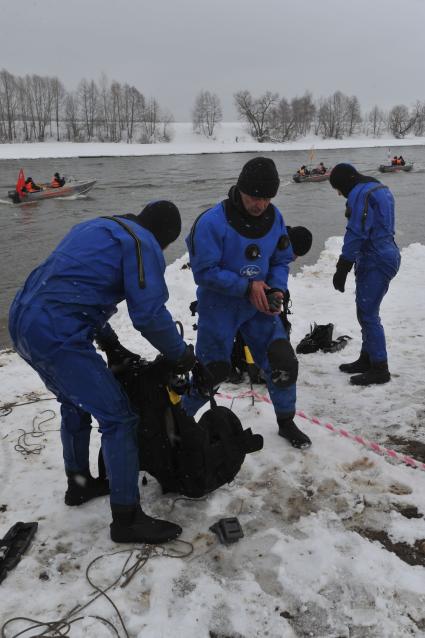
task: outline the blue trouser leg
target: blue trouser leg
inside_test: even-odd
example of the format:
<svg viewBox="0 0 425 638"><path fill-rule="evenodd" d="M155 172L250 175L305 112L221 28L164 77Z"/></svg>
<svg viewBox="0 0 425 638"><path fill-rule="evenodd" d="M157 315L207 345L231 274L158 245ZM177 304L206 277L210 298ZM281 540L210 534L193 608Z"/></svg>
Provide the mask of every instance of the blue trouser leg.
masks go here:
<svg viewBox="0 0 425 638"><path fill-rule="evenodd" d="M255 362L263 371L265 375L270 398L272 402L277 416L295 412L296 400L296 382L285 388L280 388L272 381L270 364L267 355L267 351L271 343L278 339L287 339L287 334L280 318L257 313L254 317L241 326L241 333L250 350Z"/></svg>
<svg viewBox="0 0 425 638"><path fill-rule="evenodd" d="M65 467L67 472L84 472L89 470L89 448L91 429L91 415L64 399L60 399L61 403L61 437Z"/></svg>
<svg viewBox="0 0 425 638"><path fill-rule="evenodd" d="M238 329L238 324L235 316L227 316L223 313L219 318L211 319L200 314L198 324L196 348L196 355L199 360L204 366L211 362L222 361L230 362L233 346L234 338ZM205 396L200 394L194 385L192 384L189 395L184 395L182 403L185 412L190 416L194 416L197 412L208 400Z"/></svg>
<svg viewBox="0 0 425 638"><path fill-rule="evenodd" d="M66 471L75 471L87 469L89 454L89 414L97 420L102 437L101 444L111 491L110 499L112 504L131 505L139 502L138 478L139 470L137 435L138 418L132 411L127 398L120 385L90 342L84 339L70 338L59 348L53 347L48 334L40 331L40 326L35 319L27 325L25 331L17 337L13 334L16 349L37 372L62 405L61 410L62 418L61 433ZM26 344L24 348L20 350L20 343ZM34 343L34 352L30 351Z"/></svg>
<svg viewBox="0 0 425 638"><path fill-rule="evenodd" d="M235 334L240 329L256 363L265 373L269 392L276 414L287 414L295 411L296 391L296 383L286 388L279 388L272 382L270 365L267 356L267 349L272 342L278 339L287 339L287 335L279 317L272 317L259 312L251 313L250 317L244 321L245 317L241 317L233 312L226 313L222 308L219 312L219 316L215 317L212 309L206 317L201 316L198 325L196 352L197 357L204 365L214 361L225 361L230 362ZM183 398L183 406L188 415L194 416L200 407L206 403L207 399L201 395L192 387L190 395Z"/></svg>
<svg viewBox="0 0 425 638"><path fill-rule="evenodd" d="M356 272L356 297L357 317L361 327L362 333L362 350L368 353L371 361L376 362L387 361L387 356L385 334L379 315L380 305L388 289L391 278L375 267L374 269L362 269Z"/></svg>

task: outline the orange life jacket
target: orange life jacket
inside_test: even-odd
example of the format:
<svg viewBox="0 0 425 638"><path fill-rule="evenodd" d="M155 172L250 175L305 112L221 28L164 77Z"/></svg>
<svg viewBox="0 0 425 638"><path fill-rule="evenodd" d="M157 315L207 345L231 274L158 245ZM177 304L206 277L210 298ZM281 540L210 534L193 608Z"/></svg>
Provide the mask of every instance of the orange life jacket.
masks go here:
<svg viewBox="0 0 425 638"><path fill-rule="evenodd" d="M58 179L54 177L51 182L51 187L54 188L58 188L62 186L62 185Z"/></svg>

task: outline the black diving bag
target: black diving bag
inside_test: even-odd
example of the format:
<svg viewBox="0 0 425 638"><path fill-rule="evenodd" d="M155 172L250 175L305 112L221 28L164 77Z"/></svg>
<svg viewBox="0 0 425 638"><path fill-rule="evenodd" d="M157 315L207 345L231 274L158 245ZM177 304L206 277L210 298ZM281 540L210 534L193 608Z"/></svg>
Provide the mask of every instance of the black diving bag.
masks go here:
<svg viewBox="0 0 425 638"><path fill-rule="evenodd" d="M127 394L133 408L140 417L138 435L140 469L149 473L160 483L163 493L172 492L195 498L202 496L233 480L241 468L246 454L262 449L263 439L261 435L253 434L250 428L244 430L239 418L228 408L216 405L211 396L211 408L203 414L198 422L186 414L181 406L181 395L171 389L169 368L165 359L160 356L152 362L138 361L115 373Z"/></svg>

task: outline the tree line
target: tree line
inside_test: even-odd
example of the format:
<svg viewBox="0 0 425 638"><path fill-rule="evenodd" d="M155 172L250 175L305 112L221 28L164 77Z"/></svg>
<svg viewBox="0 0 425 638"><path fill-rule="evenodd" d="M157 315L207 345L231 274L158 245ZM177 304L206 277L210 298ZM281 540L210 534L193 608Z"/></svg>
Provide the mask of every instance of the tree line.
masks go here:
<svg viewBox="0 0 425 638"><path fill-rule="evenodd" d="M105 75L98 81L82 79L74 92L67 91L61 81L56 77L33 75L18 78L4 69L0 71L0 142L42 142L48 139L64 140L74 142L130 142L151 143L171 140L169 125L173 118L169 112L161 108L156 98L146 98L136 87L114 81L109 83Z"/></svg>
<svg viewBox="0 0 425 638"><path fill-rule="evenodd" d="M134 86L109 80L103 74L99 81L82 79L75 91L68 91L57 77L33 75L15 76L3 68L0 72L0 143L45 141L51 139L79 142L126 142L150 143L171 141L173 116L169 110L162 108L154 97L147 98ZM240 90L234 94L234 104L240 120L244 122L248 133L258 142L287 142L311 134L326 138L340 139L360 133L375 137L390 133L396 138L403 138L406 134L425 135L425 102L419 100L412 106L397 104L387 112L376 105L370 111L363 113L358 98L338 91L329 96L315 99L309 91L302 96L289 99L269 90L257 97L247 90ZM192 110L192 124L195 132L208 138L214 138L217 126L222 120L222 107L218 94L202 89L195 98Z"/></svg>

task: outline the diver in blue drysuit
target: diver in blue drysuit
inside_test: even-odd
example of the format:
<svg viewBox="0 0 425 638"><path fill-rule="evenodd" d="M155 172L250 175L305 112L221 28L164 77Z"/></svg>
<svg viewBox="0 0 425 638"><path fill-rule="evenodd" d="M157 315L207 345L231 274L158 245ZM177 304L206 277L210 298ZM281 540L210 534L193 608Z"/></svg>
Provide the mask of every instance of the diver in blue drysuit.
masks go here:
<svg viewBox="0 0 425 638"><path fill-rule="evenodd" d="M168 298L168 292L164 278L165 262L162 250L179 236L181 225L180 213L172 202L158 201L147 205L140 214L94 219L74 226L49 257L31 273L22 289L18 291L10 310L9 329L16 351L39 375L61 404L61 435L68 488L64 499L67 505L76 505L109 492L112 512L111 539L117 542L163 542L179 535L182 528L169 522L151 518L141 511L138 486L138 454L136 434L138 419L131 409L127 398L120 385L93 344L95 337L114 363L136 356L124 348L107 322L116 311L118 302L126 300L129 315L135 328L156 348L168 358L177 372L187 372L195 362L193 348L184 342L165 304ZM89 444L92 414L98 420L103 455L109 482L91 477L89 467Z"/></svg>
<svg viewBox="0 0 425 638"><path fill-rule="evenodd" d="M239 330L257 365L263 370L279 424L279 434L288 440L295 448L307 448L312 442L294 423L298 362L280 317L283 295L287 288L289 265L294 257L282 215L269 201L278 191L279 179L274 162L267 158L258 157L251 160L243 167L236 186L230 189L229 198L200 215L194 224L187 240L191 267L197 287L198 320L196 352L197 358L208 370L211 385L215 387L229 376L231 356L235 336ZM187 413L193 416L206 401L206 394L193 383L189 396L184 397L183 404Z"/></svg>
<svg viewBox="0 0 425 638"><path fill-rule="evenodd" d="M351 363L341 365L340 370L349 373L357 373L349 379L353 385L364 385L386 383L392 378L389 371L384 330L379 315L380 305L392 279L397 274L400 264L400 252L394 240L395 230L395 208L393 195L388 187L371 177L360 174L352 165L341 163L334 167L330 176L330 182L333 188L347 198L346 213L348 220L341 256L340 255L333 280L334 289L344 292L346 278L354 263L355 268L357 317L362 331L362 346L359 359Z"/></svg>

